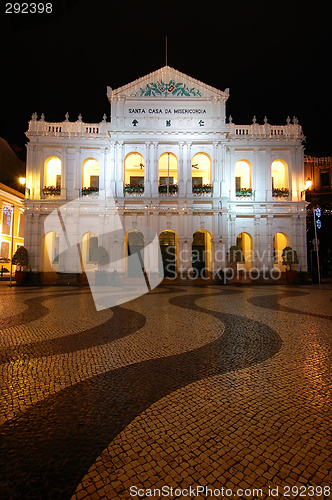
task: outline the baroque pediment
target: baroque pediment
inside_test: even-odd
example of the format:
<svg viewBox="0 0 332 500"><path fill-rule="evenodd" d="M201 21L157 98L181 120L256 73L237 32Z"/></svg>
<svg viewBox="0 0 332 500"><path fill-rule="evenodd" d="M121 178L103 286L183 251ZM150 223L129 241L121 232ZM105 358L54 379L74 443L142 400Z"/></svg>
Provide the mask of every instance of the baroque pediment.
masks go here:
<svg viewBox="0 0 332 500"><path fill-rule="evenodd" d="M168 66L162 68L123 86L116 89L107 88L107 96L110 101L117 97L134 98L206 98L219 97L226 101L229 95L229 88L223 92L195 79Z"/></svg>

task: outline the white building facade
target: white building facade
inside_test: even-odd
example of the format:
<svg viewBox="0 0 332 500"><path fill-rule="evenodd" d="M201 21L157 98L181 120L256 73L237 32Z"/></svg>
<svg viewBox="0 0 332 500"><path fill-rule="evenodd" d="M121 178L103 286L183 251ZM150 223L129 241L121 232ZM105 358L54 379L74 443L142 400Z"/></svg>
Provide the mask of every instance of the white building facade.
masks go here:
<svg viewBox="0 0 332 500"><path fill-rule="evenodd" d="M288 245L298 252L299 268L306 271L306 204L303 197L304 184L303 132L295 117L280 126L270 125L265 117L263 124L258 124L254 117L252 125L235 125L230 118L226 124L226 104L230 90L221 91L194 79L172 68L166 66L118 89L106 88L111 107L111 119L95 124L84 123L81 116L73 123L67 114L64 123L47 122L34 114L29 124L26 184L27 188L25 243L30 255L31 270L42 275L44 282L57 279L63 272L80 274L85 263L92 259L92 249L102 244L119 263L130 252L129 245L136 251L145 247L149 242L139 228L148 226L158 236L163 260L162 266L166 276L190 273L206 277L228 266L229 248L236 245L242 249L243 258L236 266L245 270L285 270L281 263L281 250ZM76 211L73 215L73 228L76 216L85 217L88 209L98 214L96 229L87 232L79 243L82 255L81 266L63 269L61 253L61 234L43 231L45 218L53 210L76 199ZM124 231L123 238L101 235L100 227L113 209L119 215ZM117 270L122 274L130 274L130 269L121 264ZM89 192L89 209L80 207ZM46 251L46 246L53 249L50 256Z"/></svg>

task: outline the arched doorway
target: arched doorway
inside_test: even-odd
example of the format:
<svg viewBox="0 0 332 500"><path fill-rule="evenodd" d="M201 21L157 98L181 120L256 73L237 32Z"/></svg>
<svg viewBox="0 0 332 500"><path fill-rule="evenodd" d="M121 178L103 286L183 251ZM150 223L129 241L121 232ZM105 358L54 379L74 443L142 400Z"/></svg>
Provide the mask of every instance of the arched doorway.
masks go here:
<svg viewBox="0 0 332 500"><path fill-rule="evenodd" d="M42 279L43 283L55 283L57 278L57 272L59 268L59 235L54 232L50 232L43 235L41 245L41 265Z"/></svg>
<svg viewBox="0 0 332 500"><path fill-rule="evenodd" d="M141 277L144 269L144 236L140 231L136 230L132 230L126 234L127 252L128 258L127 263L128 261L127 273L128 277ZM139 261L139 267L137 264L137 259L130 259L129 257L135 254L137 254Z"/></svg>
<svg viewBox="0 0 332 500"><path fill-rule="evenodd" d="M177 242L176 233L171 230L166 230L159 234L159 242L161 253L162 262L159 262L159 267L161 276L163 272L164 278L176 278L176 246Z"/></svg>
<svg viewBox="0 0 332 500"><path fill-rule="evenodd" d="M237 237L237 241L236 245L242 250L243 258L244 258L243 262L239 262L240 266L240 267L244 268L248 271L250 270L253 265L252 239L252 237L249 233L245 232L241 232Z"/></svg>
<svg viewBox="0 0 332 500"><path fill-rule="evenodd" d="M286 270L286 266L282 266L282 252L285 247L289 246L289 236L281 232L274 234L273 241L273 249L274 263L274 267L279 269L282 272Z"/></svg>
<svg viewBox="0 0 332 500"><path fill-rule="evenodd" d="M96 234L92 232L89 232L84 234L82 238L81 251L83 266L86 267L86 265L93 263L93 256L94 252L98 246L98 238Z"/></svg>
<svg viewBox="0 0 332 500"><path fill-rule="evenodd" d="M211 264L211 242L210 233L205 230L198 230L193 234L192 253L192 267L194 270L194 277L199 277L203 278L206 277L207 271L210 270Z"/></svg>

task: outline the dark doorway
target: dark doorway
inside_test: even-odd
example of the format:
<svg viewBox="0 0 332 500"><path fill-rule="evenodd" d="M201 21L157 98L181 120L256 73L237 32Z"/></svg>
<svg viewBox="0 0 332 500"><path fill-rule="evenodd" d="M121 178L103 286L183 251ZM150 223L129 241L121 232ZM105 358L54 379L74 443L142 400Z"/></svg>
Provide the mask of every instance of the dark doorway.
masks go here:
<svg viewBox="0 0 332 500"><path fill-rule="evenodd" d="M132 231L127 234L128 248L128 257L137 253L140 260L140 265L138 268L136 259L128 259L128 277L142 277L142 270L144 266L144 256L143 252L144 246L144 241L143 234L138 231Z"/></svg>
<svg viewBox="0 0 332 500"><path fill-rule="evenodd" d="M171 231L163 231L159 237L159 241L162 259L162 262L159 263L160 274L163 272L165 278L176 278L176 258L175 237L175 233Z"/></svg>
<svg viewBox="0 0 332 500"><path fill-rule="evenodd" d="M194 270L194 277L205 277L205 233L198 231L194 233L192 247L192 266Z"/></svg>

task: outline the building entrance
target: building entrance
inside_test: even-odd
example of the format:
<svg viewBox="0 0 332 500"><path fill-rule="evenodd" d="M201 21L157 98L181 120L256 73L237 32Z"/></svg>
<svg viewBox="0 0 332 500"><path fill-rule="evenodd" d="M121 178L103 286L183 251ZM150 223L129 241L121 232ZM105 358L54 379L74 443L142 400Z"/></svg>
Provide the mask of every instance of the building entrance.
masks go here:
<svg viewBox="0 0 332 500"><path fill-rule="evenodd" d="M162 260L159 264L159 269L163 270L164 276L166 278L176 278L176 234L172 231L163 231L159 237L159 243L161 252Z"/></svg>
<svg viewBox="0 0 332 500"><path fill-rule="evenodd" d="M136 253L139 255L140 262L140 266L138 268L136 259L132 260L133 259L128 259L128 277L142 277L142 270L140 270L144 268L144 241L143 234L139 231L132 231L127 234L127 241L128 257Z"/></svg>
<svg viewBox="0 0 332 500"><path fill-rule="evenodd" d="M205 232L196 231L193 236L192 251L192 266L194 270L194 277L205 277L205 266L206 268L205 259Z"/></svg>

